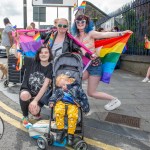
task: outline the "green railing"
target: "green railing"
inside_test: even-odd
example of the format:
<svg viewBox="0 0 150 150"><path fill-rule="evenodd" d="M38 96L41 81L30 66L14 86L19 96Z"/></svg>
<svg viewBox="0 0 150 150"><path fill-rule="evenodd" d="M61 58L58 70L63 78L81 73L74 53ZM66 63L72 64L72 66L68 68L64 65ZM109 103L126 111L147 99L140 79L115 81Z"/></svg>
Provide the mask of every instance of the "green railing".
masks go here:
<svg viewBox="0 0 150 150"><path fill-rule="evenodd" d="M119 27L120 30L126 30L128 29L133 31L134 33L129 40L127 44L128 49L126 52L127 54L132 55L149 55L150 57L150 50L146 50L144 47L144 36L146 33L150 41L150 0L134 0L134 1L125 5L121 8L114 12L108 15L110 16L106 18L103 18L100 20L96 22L96 26L99 27L103 24L106 23L109 19L114 18L115 22L115 24L114 25Z"/></svg>

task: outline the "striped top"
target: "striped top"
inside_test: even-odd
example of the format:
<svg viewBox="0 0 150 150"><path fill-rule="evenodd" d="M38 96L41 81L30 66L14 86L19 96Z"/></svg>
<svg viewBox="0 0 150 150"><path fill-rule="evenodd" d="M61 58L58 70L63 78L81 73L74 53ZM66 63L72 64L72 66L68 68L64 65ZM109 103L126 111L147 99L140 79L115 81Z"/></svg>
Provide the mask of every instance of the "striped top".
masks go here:
<svg viewBox="0 0 150 150"><path fill-rule="evenodd" d="M90 50L94 53L95 53L95 42L93 38L90 38L90 36L86 36L83 40L83 42L82 43Z"/></svg>

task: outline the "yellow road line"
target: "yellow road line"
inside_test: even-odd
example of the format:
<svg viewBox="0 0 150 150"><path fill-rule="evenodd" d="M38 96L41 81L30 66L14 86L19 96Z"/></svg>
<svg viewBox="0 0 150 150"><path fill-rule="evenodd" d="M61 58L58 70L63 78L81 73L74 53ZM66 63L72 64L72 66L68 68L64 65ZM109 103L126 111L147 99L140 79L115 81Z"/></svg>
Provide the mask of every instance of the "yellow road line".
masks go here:
<svg viewBox="0 0 150 150"><path fill-rule="evenodd" d="M0 115L3 120L17 128L23 130L24 132L28 132L28 130L22 126L20 122L15 120L15 119L10 118L9 116L4 114L5 113L0 112Z"/></svg>
<svg viewBox="0 0 150 150"><path fill-rule="evenodd" d="M84 139L88 144L101 148L105 150L123 150L123 149L113 146L103 143L102 142L93 140L88 138L84 138Z"/></svg>
<svg viewBox="0 0 150 150"><path fill-rule="evenodd" d="M22 114L7 106L7 105L0 101L0 107L1 107L12 114L19 118L22 118L23 117Z"/></svg>
<svg viewBox="0 0 150 150"><path fill-rule="evenodd" d="M95 146L101 148L105 150L124 150L120 148L114 146L108 145L99 141L96 141L88 138L84 138L84 140L85 140L87 144ZM23 127L20 122L15 120L15 119L10 118L9 116L4 114L0 112L0 116L1 116L3 120L12 125L15 126L15 127L20 129L26 132L28 132L28 130ZM0 106L7 111L19 118L22 118L22 114L12 109L0 101Z"/></svg>

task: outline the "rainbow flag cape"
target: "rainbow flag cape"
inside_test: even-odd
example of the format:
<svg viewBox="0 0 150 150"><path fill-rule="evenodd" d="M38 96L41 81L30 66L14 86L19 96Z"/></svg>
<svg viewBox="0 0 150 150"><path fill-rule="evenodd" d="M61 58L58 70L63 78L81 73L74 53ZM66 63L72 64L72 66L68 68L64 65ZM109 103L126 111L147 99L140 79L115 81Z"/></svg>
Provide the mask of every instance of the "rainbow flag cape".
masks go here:
<svg viewBox="0 0 150 150"><path fill-rule="evenodd" d="M101 81L106 82L104 83L109 83L113 72L117 62L127 42L131 35L132 34L128 33L123 36L108 39L100 40L95 41L95 46L97 55L101 58L102 64L102 74Z"/></svg>
<svg viewBox="0 0 150 150"><path fill-rule="evenodd" d="M84 9L85 9L86 5L86 2L84 0L78 8L79 10Z"/></svg>
<svg viewBox="0 0 150 150"><path fill-rule="evenodd" d="M74 10L73 11L79 10L78 9L78 7L76 3L74 3Z"/></svg>
<svg viewBox="0 0 150 150"><path fill-rule="evenodd" d="M150 41L146 41L148 42L145 42L145 47L146 49L150 49Z"/></svg>
<svg viewBox="0 0 150 150"><path fill-rule="evenodd" d="M33 36L33 39L38 42L39 41L41 40L40 32L39 32L34 35L36 36Z"/></svg>

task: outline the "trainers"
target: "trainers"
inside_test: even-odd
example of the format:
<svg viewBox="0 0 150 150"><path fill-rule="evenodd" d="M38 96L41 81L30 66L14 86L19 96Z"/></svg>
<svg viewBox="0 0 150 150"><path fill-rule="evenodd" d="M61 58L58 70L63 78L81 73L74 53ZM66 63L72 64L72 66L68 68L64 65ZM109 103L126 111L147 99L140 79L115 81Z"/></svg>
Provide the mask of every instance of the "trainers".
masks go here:
<svg viewBox="0 0 150 150"><path fill-rule="evenodd" d="M149 77L148 79L147 77L143 79L142 82L148 82L149 81Z"/></svg>
<svg viewBox="0 0 150 150"><path fill-rule="evenodd" d="M22 125L26 128L28 129L33 125L29 122L28 117L23 117L22 120Z"/></svg>
<svg viewBox="0 0 150 150"><path fill-rule="evenodd" d="M109 111L113 110L117 108L121 105L121 102L116 98L112 100L111 101L103 107L105 108L105 109Z"/></svg>

